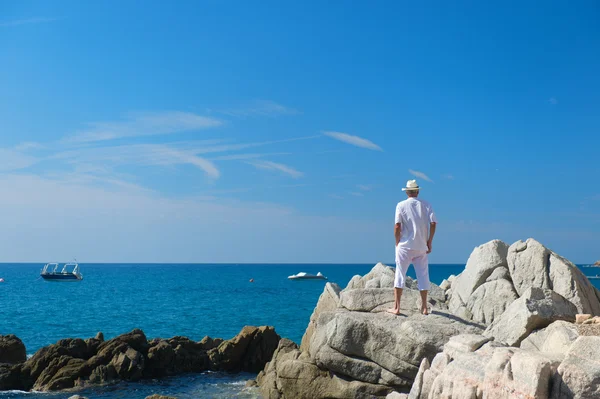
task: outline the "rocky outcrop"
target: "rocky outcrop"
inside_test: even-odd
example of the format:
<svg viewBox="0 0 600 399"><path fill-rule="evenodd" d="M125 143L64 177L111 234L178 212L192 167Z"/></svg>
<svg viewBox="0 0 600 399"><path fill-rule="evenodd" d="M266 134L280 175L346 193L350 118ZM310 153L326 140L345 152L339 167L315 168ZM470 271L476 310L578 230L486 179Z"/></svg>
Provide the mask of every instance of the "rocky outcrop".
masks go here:
<svg viewBox="0 0 600 399"><path fill-rule="evenodd" d="M191 372L202 372L210 370L258 372L263 369L275 350L280 339L272 327L246 327L233 339L226 341L205 337L200 343L184 337L148 340L143 332L137 329L107 341L100 334L87 340L77 339L65 339L41 349L29 359L24 362L13 365L0 365L0 390L18 389L22 390L53 391L74 388L78 388L122 380L133 381Z"/></svg>
<svg viewBox="0 0 600 399"><path fill-rule="evenodd" d="M21 340L14 335L6 335L4 336L0 335L0 363L14 364L24 362L26 359L26 350L25 346Z"/></svg>
<svg viewBox="0 0 600 399"><path fill-rule="evenodd" d="M433 284L429 304L434 310L433 314L426 316L419 314L420 295L413 280L408 280L401 299L402 316L394 316L384 311L393 305L393 269L379 263L365 277L355 276L343 291L333 290L331 286L326 287L317 304L300 349L290 342L282 340L272 360L257 380L264 397L271 398L383 398L394 391L408 391L416 378L423 358L431 360L452 336L465 333L480 334L484 331L484 326L464 320L447 312L444 290Z"/></svg>
<svg viewBox="0 0 600 399"><path fill-rule="evenodd" d="M600 369L597 364L600 337L591 337L600 318L600 294L571 262L531 239L510 246L496 239L474 249L462 274L450 277L439 286L432 285L429 303L434 311L428 317L415 312L421 304L415 281L408 279L401 301L401 316L397 317L383 312L393 304L393 269L379 263L365 276L355 276L344 290L331 286L326 287L318 302L300 348L283 339L272 360L259 375L257 382L264 397L273 399L332 398L488 399L505 398L600 398Z"/></svg>

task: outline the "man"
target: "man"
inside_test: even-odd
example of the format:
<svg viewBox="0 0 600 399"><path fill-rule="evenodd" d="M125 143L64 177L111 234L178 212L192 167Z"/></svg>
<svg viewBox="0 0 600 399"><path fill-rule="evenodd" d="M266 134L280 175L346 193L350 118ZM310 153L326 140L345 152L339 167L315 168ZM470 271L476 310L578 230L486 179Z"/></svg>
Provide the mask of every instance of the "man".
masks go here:
<svg viewBox="0 0 600 399"><path fill-rule="evenodd" d="M425 315L429 314L427 306L427 297L430 286L428 267L428 255L432 249L432 242L436 229L437 220L432 208L428 202L417 198L419 194L419 187L416 180L409 180L404 190L409 198L398 203L396 208L394 233L396 245L396 252L395 256L396 267L394 288L395 306L387 311L398 316L400 312L400 302L405 282L406 274L408 267L412 263L416 272L421 298L421 313Z"/></svg>

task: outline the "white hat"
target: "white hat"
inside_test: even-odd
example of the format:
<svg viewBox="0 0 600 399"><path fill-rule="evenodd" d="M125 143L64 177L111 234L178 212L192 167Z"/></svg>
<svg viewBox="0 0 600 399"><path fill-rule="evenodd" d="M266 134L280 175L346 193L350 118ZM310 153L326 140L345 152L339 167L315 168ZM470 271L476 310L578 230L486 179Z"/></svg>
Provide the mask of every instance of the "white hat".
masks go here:
<svg viewBox="0 0 600 399"><path fill-rule="evenodd" d="M416 181L417 180L408 180L405 188L402 188L402 191L418 191L419 189L419 187Z"/></svg>

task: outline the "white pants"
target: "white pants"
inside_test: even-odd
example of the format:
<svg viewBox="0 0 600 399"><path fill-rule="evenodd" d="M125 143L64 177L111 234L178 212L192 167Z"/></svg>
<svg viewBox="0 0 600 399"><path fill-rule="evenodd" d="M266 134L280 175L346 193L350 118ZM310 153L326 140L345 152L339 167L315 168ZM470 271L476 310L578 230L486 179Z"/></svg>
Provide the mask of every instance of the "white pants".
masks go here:
<svg viewBox="0 0 600 399"><path fill-rule="evenodd" d="M417 277L419 290L430 290L430 284L428 268L428 256L426 251L417 251L397 246L396 249L396 257L395 288L404 288L405 284L406 273L410 264L413 263Z"/></svg>

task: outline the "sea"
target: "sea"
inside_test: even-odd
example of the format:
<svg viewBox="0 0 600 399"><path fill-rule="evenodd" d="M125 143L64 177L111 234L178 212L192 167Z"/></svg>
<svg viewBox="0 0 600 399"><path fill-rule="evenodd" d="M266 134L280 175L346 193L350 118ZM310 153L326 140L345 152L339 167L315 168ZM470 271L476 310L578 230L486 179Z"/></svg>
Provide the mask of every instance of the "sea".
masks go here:
<svg viewBox="0 0 600 399"><path fill-rule="evenodd" d="M0 335L15 334L24 342L29 357L39 349L67 337L90 338L101 332L109 339L137 328L142 329L148 338L183 336L199 341L205 336L231 339L246 325L273 325L277 333L299 344L313 310L326 282L322 280L289 281L288 276L299 272L320 273L344 288L353 276L367 274L375 264L79 264L84 278L81 282L47 282L38 277L43 264L0 264L0 321ZM154 393L185 399L198 398L258 398L257 390L245 388L246 381L256 376L248 373L232 374L208 372L133 383L124 382L76 392L91 399L142 399ZM437 284L452 274L459 274L464 268L464 264L431 264L430 280ZM74 393L28 393L11 391L0 393L0 398L28 398L42 399L67 398ZM416 279L412 266L407 274Z"/></svg>

